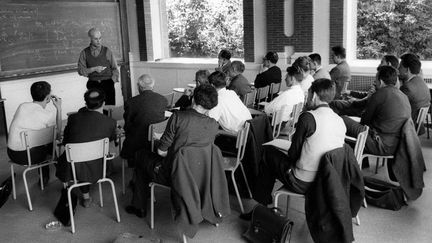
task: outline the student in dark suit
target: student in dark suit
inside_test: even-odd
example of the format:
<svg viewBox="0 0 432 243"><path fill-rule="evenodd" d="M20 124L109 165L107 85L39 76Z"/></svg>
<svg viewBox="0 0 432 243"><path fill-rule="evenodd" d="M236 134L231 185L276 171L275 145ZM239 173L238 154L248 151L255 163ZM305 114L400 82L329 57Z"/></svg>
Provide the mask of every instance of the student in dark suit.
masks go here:
<svg viewBox="0 0 432 243"><path fill-rule="evenodd" d="M337 64L330 72L331 80L335 82L336 84L336 94L335 99L340 99L341 97L341 93L343 93L347 91L348 85L351 80L351 73L350 68L347 62L346 61L346 49L341 46L334 46L336 47L332 47L332 57L333 61Z"/></svg>
<svg viewBox="0 0 432 243"><path fill-rule="evenodd" d="M430 92L423 78L419 75L421 68L421 63L419 59L416 55L411 53L408 53L401 56L401 61L399 65L399 77L402 83L400 90L408 97L411 107L411 117L415 122L420 108L429 106L431 99Z"/></svg>
<svg viewBox="0 0 432 243"><path fill-rule="evenodd" d="M266 68L266 70L258 74L255 79L254 84L255 88L259 88L267 86L271 84L272 83L281 83L282 78L282 74L281 70L276 64L278 60L278 54L275 52L268 52L263 59L263 68Z"/></svg>
<svg viewBox="0 0 432 243"><path fill-rule="evenodd" d="M110 140L114 140L116 136L116 121L102 114L105 97L104 92L98 89L89 89L84 95L86 105L86 109L81 109L77 113L70 115L64 132L63 144L72 143L80 143L93 141L105 138L109 138ZM95 182L102 177L102 170L103 164L101 159L100 162L96 162L92 161L81 163L75 165L76 169L77 180L84 182ZM65 153L63 153L58 160L56 175L60 180L66 183L70 181L72 178L70 163L67 162ZM79 188L83 194L83 199L80 203L85 207L90 207L92 201L89 194L90 186L84 186Z"/></svg>
<svg viewBox="0 0 432 243"><path fill-rule="evenodd" d="M247 93L251 92L251 87L248 81L242 74L245 70L245 66L242 62L238 61L233 61L229 69L228 73L231 80L227 88L227 89L235 91L240 98L242 100Z"/></svg>
<svg viewBox="0 0 432 243"><path fill-rule="evenodd" d="M124 107L125 111L123 116L125 121L124 129L125 131L125 139L121 153L121 157L128 160L129 165L133 165L133 159L136 151L143 149L150 149L150 144L148 141L148 128L150 124L161 122L165 119L164 113L167 106L167 100L161 95L152 91L155 83L154 79L150 75L144 74L139 77L137 82L139 95L131 98L125 103Z"/></svg>
<svg viewBox="0 0 432 243"><path fill-rule="evenodd" d="M201 85L194 90L194 100L192 109L173 113L169 120L165 131L160 140L160 144L156 153L145 151L140 152L140 163L136 164L136 177L131 205L126 207L127 213L134 214L139 217L146 217L147 200L150 195L149 182L153 181L165 185L170 185L172 164L174 158L179 149L184 147L193 146L200 147L209 145L213 143L217 133L219 125L215 120L205 115L207 111L216 106L218 101L218 95L216 89L209 85Z"/></svg>
<svg viewBox="0 0 432 243"><path fill-rule="evenodd" d="M376 155L394 155L400 140L401 129L404 124L411 116L411 108L407 97L395 86L397 82L397 70L390 66L379 66L377 77L381 84L379 88L369 99L366 109L362 115L360 124L345 116L342 117L346 125L348 136L356 137L363 130L365 125L370 126L369 135L366 141L364 152Z"/></svg>

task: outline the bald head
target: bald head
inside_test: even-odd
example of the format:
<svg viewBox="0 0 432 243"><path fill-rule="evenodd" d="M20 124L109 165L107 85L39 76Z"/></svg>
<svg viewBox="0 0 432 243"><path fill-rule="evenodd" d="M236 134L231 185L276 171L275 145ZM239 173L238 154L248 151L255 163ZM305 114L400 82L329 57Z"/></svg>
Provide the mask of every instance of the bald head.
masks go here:
<svg viewBox="0 0 432 243"><path fill-rule="evenodd" d="M96 28L92 28L88 31L88 35L90 39L92 45L96 47L100 47L101 45L101 32Z"/></svg>
<svg viewBox="0 0 432 243"><path fill-rule="evenodd" d="M139 93L141 93L146 90L152 90L154 86L155 82L153 78L149 75L148 74L144 74L139 77L137 82Z"/></svg>

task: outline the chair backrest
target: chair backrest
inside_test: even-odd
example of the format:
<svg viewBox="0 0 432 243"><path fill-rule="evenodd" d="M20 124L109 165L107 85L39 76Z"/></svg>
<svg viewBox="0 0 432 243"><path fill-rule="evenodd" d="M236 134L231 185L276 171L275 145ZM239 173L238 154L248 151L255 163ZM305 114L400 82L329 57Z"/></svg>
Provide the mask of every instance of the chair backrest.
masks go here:
<svg viewBox="0 0 432 243"><path fill-rule="evenodd" d="M168 103L168 108L172 108L174 105L174 93L172 92L170 93L162 95L166 98L166 99Z"/></svg>
<svg viewBox="0 0 432 243"><path fill-rule="evenodd" d="M237 164L243 159L246 147L248 135L250 127L250 123L249 122L245 122L242 129L238 132L237 136L236 145L237 150L238 148L237 157Z"/></svg>
<svg viewBox="0 0 432 243"><path fill-rule="evenodd" d="M154 142L155 140L159 140L166 128L168 121L168 119L165 120L161 122L152 124L149 126L148 135L148 141L152 142L151 143L151 151L154 152Z"/></svg>
<svg viewBox="0 0 432 243"><path fill-rule="evenodd" d="M269 100L270 102L273 98L274 94L280 93L279 92L281 88L281 83L271 83L269 91L269 96L270 98Z"/></svg>
<svg viewBox="0 0 432 243"><path fill-rule="evenodd" d="M257 103L265 99L267 99L268 94L269 90L269 86L264 86L266 87L262 87L257 89L257 93L256 97Z"/></svg>
<svg viewBox="0 0 432 243"><path fill-rule="evenodd" d="M244 103L246 107L253 107L256 97L257 93L257 89L253 88L252 88L251 92L248 93L244 95L243 102Z"/></svg>
<svg viewBox="0 0 432 243"><path fill-rule="evenodd" d="M280 135L281 128L282 126L283 118L288 106L287 105L283 105L280 110L273 112L272 115L271 125L273 129L273 137L276 138ZM291 114L292 116L292 113Z"/></svg>
<svg viewBox="0 0 432 243"><path fill-rule="evenodd" d="M422 126L424 122L428 112L429 108L429 106L425 107L423 107L419 109L419 112L416 121L416 133L419 134L421 126Z"/></svg>
<svg viewBox="0 0 432 243"><path fill-rule="evenodd" d="M52 143L53 146L52 151L52 158L54 158L56 143L56 131L57 127L55 125L49 127L38 130L29 130L21 132L20 137L21 135L21 141L23 141L24 145L25 145L28 159L28 164L30 167L31 163L31 160L30 149L34 147L40 146L47 145Z"/></svg>
<svg viewBox="0 0 432 243"><path fill-rule="evenodd" d="M65 145L66 159L71 165L74 182L77 183L76 176L75 167L75 163L86 162L103 158L103 179L106 175L106 160L109 150L109 138L103 138L95 141L80 143L69 143Z"/></svg>
<svg viewBox="0 0 432 243"><path fill-rule="evenodd" d="M292 111L293 125L297 125L296 124L298 121L300 115L303 109L304 105L304 103L302 102L295 104Z"/></svg>
<svg viewBox="0 0 432 243"><path fill-rule="evenodd" d="M356 141L356 143L354 149L354 154L356 158L359 165L361 165L361 161L363 153L365 146L366 140L368 135L369 127L367 126L365 126L364 130L358 134Z"/></svg>

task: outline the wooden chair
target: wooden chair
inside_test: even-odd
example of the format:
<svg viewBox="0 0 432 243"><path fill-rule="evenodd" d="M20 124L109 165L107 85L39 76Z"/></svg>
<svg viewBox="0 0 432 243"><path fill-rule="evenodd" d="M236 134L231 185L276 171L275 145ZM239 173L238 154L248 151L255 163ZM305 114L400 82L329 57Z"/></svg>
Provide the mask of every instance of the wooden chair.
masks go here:
<svg viewBox="0 0 432 243"><path fill-rule="evenodd" d="M247 93L244 97L243 99L243 103L244 103L246 107L251 108L254 106L254 103L256 99L257 91L256 89L252 88L251 92Z"/></svg>
<svg viewBox="0 0 432 243"><path fill-rule="evenodd" d="M230 171L231 176L234 188L239 202L240 208L242 213L244 213L244 209L234 175L237 168L240 168L242 172L247 188L250 198L252 198L252 194L249 186L245 172L241 162L242 158L243 159L246 147L250 124L246 121L243 127L238 133L236 143L237 153L236 157L224 157L224 171Z"/></svg>
<svg viewBox="0 0 432 243"><path fill-rule="evenodd" d="M269 95L268 93L269 100L267 101L272 101L274 97L274 95L279 93L281 88L281 83L271 83L269 90Z"/></svg>
<svg viewBox="0 0 432 243"><path fill-rule="evenodd" d="M120 222L120 218L114 184L112 180L106 177L106 161L114 158L112 157L108 157L109 149L109 139L107 138L96 140L96 141L81 143L70 143L65 145L66 156L67 160L71 165L73 180L73 184L68 187L68 200L70 217L71 223L72 233L75 233L75 225L73 212L72 205L71 193L74 188L93 184L89 182L78 182L76 175L75 163L86 162L103 158L103 167L102 178L97 181L99 185L100 206L103 207L102 182L108 182L111 186L115 208L117 220L117 222Z"/></svg>
<svg viewBox="0 0 432 243"><path fill-rule="evenodd" d="M292 113L291 111L291 116L287 123L282 131L279 131L277 135L279 136L280 135L287 136L290 141L295 131L295 127L298 121L300 115L303 110L303 104L305 103L300 102L293 106Z"/></svg>
<svg viewBox="0 0 432 243"><path fill-rule="evenodd" d="M423 107L419 109L419 112L415 123L416 125L415 130L416 128L416 133L419 135L420 130L424 123L427 115L428 114L429 106L425 107Z"/></svg>
<svg viewBox="0 0 432 243"><path fill-rule="evenodd" d="M27 181L26 174L32 170L39 169L40 184L41 190L44 190L43 179L42 167L48 166L57 162L55 161L56 141L56 126L52 126L39 130L30 130L21 132L21 139L25 146L28 160L28 164L24 165L15 163L14 161L10 161L10 167L12 182L13 199L16 200L16 187L15 180L14 165L22 166L26 167L22 173L26 193L29 209L31 212L33 209L32 204ZM52 153L48 159L42 162L37 164L33 164L30 151L32 148L51 144L52 144Z"/></svg>
<svg viewBox="0 0 432 243"><path fill-rule="evenodd" d="M152 142L151 143L151 151L154 152L154 143L155 141L160 139L164 132L166 128L168 121L168 119L165 120L161 122L152 124L149 126L148 137L148 141Z"/></svg>
<svg viewBox="0 0 432 243"><path fill-rule="evenodd" d="M273 137L276 138L280 135L281 128L284 121L283 118L288 106L287 105L283 105L280 110L277 111L272 113L271 125L273 129Z"/></svg>
<svg viewBox="0 0 432 243"><path fill-rule="evenodd" d="M174 92L170 92L172 93L164 94L163 95L166 99L168 103L167 108L171 109L172 107L173 109L174 103Z"/></svg>
<svg viewBox="0 0 432 243"><path fill-rule="evenodd" d="M257 89L256 100L256 107L258 107L260 102L262 101L266 101L268 96L269 88L269 86L264 86L266 87L262 87Z"/></svg>

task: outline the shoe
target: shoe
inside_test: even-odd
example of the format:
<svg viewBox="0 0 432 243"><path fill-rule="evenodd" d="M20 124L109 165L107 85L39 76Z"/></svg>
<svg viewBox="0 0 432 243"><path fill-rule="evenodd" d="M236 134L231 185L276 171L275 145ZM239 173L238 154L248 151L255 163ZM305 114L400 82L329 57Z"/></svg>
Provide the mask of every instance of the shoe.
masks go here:
<svg viewBox="0 0 432 243"><path fill-rule="evenodd" d="M250 221L252 217L252 211L248 213L246 213L240 214L239 218L244 220L246 221Z"/></svg>
<svg viewBox="0 0 432 243"><path fill-rule="evenodd" d="M91 197L87 199L83 199L81 200L81 204L84 208L88 208L90 207L92 202L92 198Z"/></svg>
<svg viewBox="0 0 432 243"><path fill-rule="evenodd" d="M142 218L146 217L146 210L140 209L138 209L133 206L130 205L125 208L125 209L128 214L135 214L137 217Z"/></svg>

